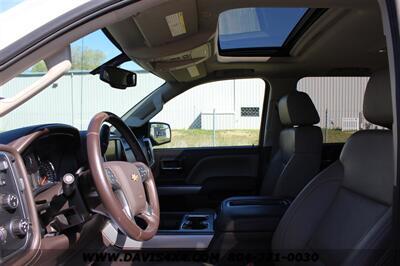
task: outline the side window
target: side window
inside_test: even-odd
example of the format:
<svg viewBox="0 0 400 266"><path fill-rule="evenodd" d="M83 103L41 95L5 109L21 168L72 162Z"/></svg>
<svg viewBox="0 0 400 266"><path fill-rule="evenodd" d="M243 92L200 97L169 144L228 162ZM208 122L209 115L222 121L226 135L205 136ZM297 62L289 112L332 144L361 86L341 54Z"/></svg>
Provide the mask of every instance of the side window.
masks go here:
<svg viewBox="0 0 400 266"><path fill-rule="evenodd" d="M265 90L265 82L261 79L238 79L236 80L228 80L208 83L194 87L176 97L165 104L163 110L152 119L153 122L164 122L170 124L172 132L172 142L158 147L163 148L211 147L216 146L239 146L258 145Z"/></svg>
<svg viewBox="0 0 400 266"><path fill-rule="evenodd" d="M322 128L324 143L340 143L344 142L355 132L362 129L375 129L380 127L370 123L364 118L362 110L363 106L363 100L364 94L369 77L308 77L302 79L298 82L297 89L307 93L313 101L320 116L320 121L319 126Z"/></svg>

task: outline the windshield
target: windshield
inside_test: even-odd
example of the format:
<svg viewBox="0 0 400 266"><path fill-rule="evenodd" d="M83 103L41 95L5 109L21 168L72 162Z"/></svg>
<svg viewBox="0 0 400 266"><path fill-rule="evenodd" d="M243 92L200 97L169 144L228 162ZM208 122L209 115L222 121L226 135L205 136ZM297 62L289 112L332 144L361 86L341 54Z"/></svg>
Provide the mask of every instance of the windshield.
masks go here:
<svg viewBox="0 0 400 266"><path fill-rule="evenodd" d="M123 115L144 98L164 83L164 81L151 73L145 71L139 66L132 62L125 63L119 67L137 72L137 85L124 90L114 89L100 80L98 75L93 75L89 72L121 53L108 39L100 29L71 44L72 62L72 70L63 76L43 91L10 113L0 119L0 131L5 131L25 126L50 123L62 123L71 125L81 130L85 130L94 114L103 111L112 112L119 116ZM47 70L44 62L40 61L26 71L0 87L0 96L6 98L14 95L43 76Z"/></svg>

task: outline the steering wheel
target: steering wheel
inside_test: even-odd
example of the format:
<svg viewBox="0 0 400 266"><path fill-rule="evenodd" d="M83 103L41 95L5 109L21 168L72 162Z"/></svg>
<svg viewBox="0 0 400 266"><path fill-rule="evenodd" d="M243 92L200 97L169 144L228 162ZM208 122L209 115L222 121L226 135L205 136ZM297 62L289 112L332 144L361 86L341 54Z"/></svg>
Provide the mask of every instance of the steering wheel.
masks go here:
<svg viewBox="0 0 400 266"><path fill-rule="evenodd" d="M117 225L121 231L131 238L140 241L149 240L155 235L158 229L160 216L158 196L153 175L151 170L146 164L146 160L144 154L136 137L129 127L116 115L108 112L102 112L95 115L92 119L89 125L87 135L87 150L90 169L98 192L101 200L104 206L111 218ZM116 128L128 143L138 161L136 162L115 161L105 162L101 153L100 134L101 127L106 121ZM141 218L148 225L144 228L140 227L135 221L135 217Z"/></svg>

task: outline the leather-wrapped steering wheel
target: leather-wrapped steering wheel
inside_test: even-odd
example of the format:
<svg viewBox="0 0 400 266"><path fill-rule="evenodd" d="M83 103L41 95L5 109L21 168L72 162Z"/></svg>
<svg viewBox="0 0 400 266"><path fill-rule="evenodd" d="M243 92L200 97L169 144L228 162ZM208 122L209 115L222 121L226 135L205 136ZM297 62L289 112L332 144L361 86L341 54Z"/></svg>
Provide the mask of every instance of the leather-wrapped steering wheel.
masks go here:
<svg viewBox="0 0 400 266"><path fill-rule="evenodd" d="M137 138L128 126L116 115L108 112L102 112L95 115L92 119L89 125L87 135L87 150L90 169L93 179L101 200L107 212L122 232L131 238L140 241L149 240L155 235L158 229L160 216L159 204L157 191L153 175L151 170L146 164L146 160ZM105 162L101 152L100 136L101 126L107 122L116 128L129 145L137 158L137 162L113 161ZM143 228L136 224L135 217L138 217L145 221L147 226Z"/></svg>

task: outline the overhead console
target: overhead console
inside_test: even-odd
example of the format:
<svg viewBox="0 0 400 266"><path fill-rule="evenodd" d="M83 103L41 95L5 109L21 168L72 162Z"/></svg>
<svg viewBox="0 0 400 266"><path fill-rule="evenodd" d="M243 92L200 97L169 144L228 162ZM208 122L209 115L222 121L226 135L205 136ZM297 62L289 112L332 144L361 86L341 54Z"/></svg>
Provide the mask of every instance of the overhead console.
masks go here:
<svg viewBox="0 0 400 266"><path fill-rule="evenodd" d="M175 55L154 59L149 61L155 71L169 71L172 76L178 81L188 81L206 76L207 73L205 67L202 63L210 57L212 52L211 45L212 44L208 43L195 48L191 50L187 51Z"/></svg>
<svg viewBox="0 0 400 266"><path fill-rule="evenodd" d="M127 55L147 70L160 74L160 76L182 82L195 80L206 76L206 69L203 62L212 56L214 47L213 39L215 35L215 28L211 29L201 28L199 22L205 14L198 14L197 0L177 0L175 1L165 1L153 7L133 15L131 19L122 21L108 27L107 29L111 35L118 43Z"/></svg>

